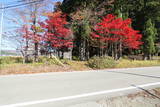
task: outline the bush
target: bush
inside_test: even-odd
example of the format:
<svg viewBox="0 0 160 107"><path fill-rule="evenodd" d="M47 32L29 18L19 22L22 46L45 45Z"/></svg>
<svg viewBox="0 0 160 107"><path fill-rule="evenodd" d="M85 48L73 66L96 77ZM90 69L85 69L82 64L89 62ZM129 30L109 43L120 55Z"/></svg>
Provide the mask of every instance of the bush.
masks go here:
<svg viewBox="0 0 160 107"><path fill-rule="evenodd" d="M70 65L69 64L71 60L69 59L61 59L61 62L64 64Z"/></svg>
<svg viewBox="0 0 160 107"><path fill-rule="evenodd" d="M121 59L129 59L129 57L125 55L121 57L123 58Z"/></svg>
<svg viewBox="0 0 160 107"><path fill-rule="evenodd" d="M72 60L80 61L80 58L76 56L72 56Z"/></svg>
<svg viewBox="0 0 160 107"><path fill-rule="evenodd" d="M7 56L3 56L5 57L0 57L0 64L8 64L19 63L23 63L23 58L21 57L15 57Z"/></svg>
<svg viewBox="0 0 160 107"><path fill-rule="evenodd" d="M88 60L88 66L92 68L97 68L101 69L108 68L112 68L116 66L116 62L113 58L108 56L104 57L100 57L94 56L96 57L92 57L92 58Z"/></svg>

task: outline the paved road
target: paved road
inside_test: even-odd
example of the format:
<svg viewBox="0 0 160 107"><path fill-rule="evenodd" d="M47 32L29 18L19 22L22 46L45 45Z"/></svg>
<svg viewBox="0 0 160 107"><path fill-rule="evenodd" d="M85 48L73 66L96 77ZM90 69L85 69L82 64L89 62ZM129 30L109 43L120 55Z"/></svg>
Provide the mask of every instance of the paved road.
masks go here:
<svg viewBox="0 0 160 107"><path fill-rule="evenodd" d="M67 107L71 106L74 107L75 104L83 103L97 100L105 97L109 97L122 95L140 90L132 85L136 85L145 89L157 87L160 87L160 67L148 67L144 68L140 68L122 69L117 69L103 70L84 72L49 73L44 74L22 75L0 76L0 107Z"/></svg>

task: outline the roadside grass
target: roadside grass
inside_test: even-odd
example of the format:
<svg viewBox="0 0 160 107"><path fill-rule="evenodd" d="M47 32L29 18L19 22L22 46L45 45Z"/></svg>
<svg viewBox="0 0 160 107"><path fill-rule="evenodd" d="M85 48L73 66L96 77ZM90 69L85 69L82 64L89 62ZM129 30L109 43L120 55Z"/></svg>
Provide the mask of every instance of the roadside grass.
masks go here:
<svg viewBox="0 0 160 107"><path fill-rule="evenodd" d="M64 62L62 60L63 63L68 65L69 67L70 65L71 70L78 71L85 70L89 70L93 69L91 68L87 65L87 61L76 61L68 60Z"/></svg>
<svg viewBox="0 0 160 107"><path fill-rule="evenodd" d="M43 59L46 61L42 61L37 63L31 63L23 64L21 58L17 57L19 59L14 58L6 57L8 58L3 58L4 60L4 62L1 58L0 69L0 75L15 74L24 74L37 73L54 72L63 72L78 71L82 71L95 69L88 65L88 62L86 61L81 61L69 60L65 59L59 61L65 65L63 66L61 66L56 60L56 63L54 58L49 60L47 59ZM158 66L160 66L160 60L153 60L149 61L137 60L122 59L117 61L115 66L107 66L102 68L102 69L119 68L126 68L141 67ZM102 67L104 64L106 63L102 63ZM100 68L95 68L98 69ZM101 64L100 62L99 64Z"/></svg>
<svg viewBox="0 0 160 107"><path fill-rule="evenodd" d="M54 72L64 72L79 71L77 70L82 71L92 69L90 68L86 65L88 63L85 61L77 61L65 60L61 60L61 61L64 65L65 66L58 65L60 64L52 63L54 61L48 61L44 63L45 62L33 63L29 63L25 64L21 63L6 63L0 64L0 75L15 74L26 74L37 73Z"/></svg>
<svg viewBox="0 0 160 107"><path fill-rule="evenodd" d="M117 60L118 64L114 67L117 68L126 68L139 67L143 67L156 66L160 66L160 60L134 60L122 59L118 61Z"/></svg>
<svg viewBox="0 0 160 107"><path fill-rule="evenodd" d="M0 56L0 64L8 64L19 63L23 63L23 58L22 57L14 56Z"/></svg>
<svg viewBox="0 0 160 107"><path fill-rule="evenodd" d="M53 72L65 72L69 71L70 68L67 66L64 67L57 65L52 64L54 65L48 65L40 63L35 63L33 64L5 64L1 65L0 70L0 75L15 74L25 74L38 73Z"/></svg>

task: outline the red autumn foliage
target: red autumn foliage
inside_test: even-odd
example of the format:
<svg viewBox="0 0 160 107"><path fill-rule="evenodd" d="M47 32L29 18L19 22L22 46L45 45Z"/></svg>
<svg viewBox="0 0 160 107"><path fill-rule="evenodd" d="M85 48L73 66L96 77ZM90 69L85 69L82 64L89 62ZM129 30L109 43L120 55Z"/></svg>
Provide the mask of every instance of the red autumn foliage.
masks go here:
<svg viewBox="0 0 160 107"><path fill-rule="evenodd" d="M51 46L55 48L72 47L73 45L72 39L71 36L71 30L65 26L68 24L66 20L66 15L65 15L60 12L53 12L55 13L51 13L47 15L48 19L46 20L44 21L46 22L41 22L39 23L41 26L45 31L44 37L43 37L45 42L48 43L50 43Z"/></svg>
<svg viewBox="0 0 160 107"><path fill-rule="evenodd" d="M142 37L142 35L138 33L140 32L138 31L133 29L129 26L131 23L131 19L127 18L129 19L123 20L122 18L118 18L115 16L111 14L109 14L105 16L101 21L102 22L97 23L97 24L94 29L94 33L93 31L91 35L93 38L105 43L106 42L110 42L114 43L115 42L119 43L121 42L123 46L134 49L138 49L139 47L142 43L141 41L140 43L140 41Z"/></svg>
<svg viewBox="0 0 160 107"><path fill-rule="evenodd" d="M18 30L21 32L24 39L30 40L34 43L38 43L42 40L41 35L37 34L33 34L35 33L29 29L31 28L27 25L23 25L21 29Z"/></svg>
<svg viewBox="0 0 160 107"><path fill-rule="evenodd" d="M21 32L22 32L22 34L23 38L27 39L31 39L31 31L30 33L28 25L23 25L21 29L17 29Z"/></svg>

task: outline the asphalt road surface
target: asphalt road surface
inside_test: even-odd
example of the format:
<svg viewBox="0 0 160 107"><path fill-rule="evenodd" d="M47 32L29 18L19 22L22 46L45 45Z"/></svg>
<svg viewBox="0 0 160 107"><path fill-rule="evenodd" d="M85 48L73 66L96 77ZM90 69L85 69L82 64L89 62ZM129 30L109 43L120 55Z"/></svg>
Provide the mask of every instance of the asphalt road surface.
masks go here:
<svg viewBox="0 0 160 107"><path fill-rule="evenodd" d="M132 93L137 91L141 91L140 87L144 89L149 89L157 87L160 87L160 67L147 67L143 68L135 68L121 69L99 70L83 72L64 72L54 73L38 74L16 75L0 76L0 107L70 107L70 106L74 107L75 104L85 103L93 101L106 97L110 97L128 94L128 93Z"/></svg>

